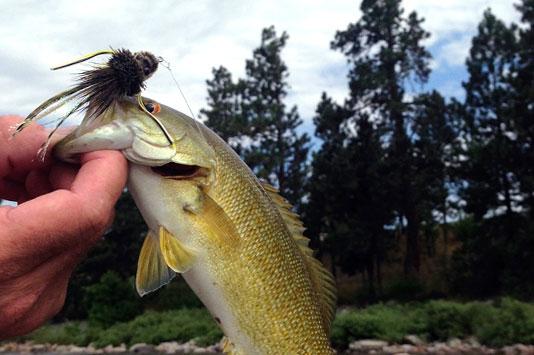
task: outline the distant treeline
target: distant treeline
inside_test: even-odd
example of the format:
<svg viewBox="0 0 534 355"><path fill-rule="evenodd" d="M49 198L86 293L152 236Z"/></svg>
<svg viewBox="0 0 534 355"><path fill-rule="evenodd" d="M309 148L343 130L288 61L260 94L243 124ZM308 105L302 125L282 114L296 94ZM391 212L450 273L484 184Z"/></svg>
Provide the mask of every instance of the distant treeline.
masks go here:
<svg viewBox="0 0 534 355"><path fill-rule="evenodd" d="M302 216L308 229L305 233L318 253L332 261L332 270L351 275L364 273L371 299L380 298L382 269L391 253L400 250L397 241L403 235L404 276L410 279L419 278L422 254L438 237L447 238L454 226L455 239L461 241L444 273L447 295L470 297L489 297L509 294L522 298L531 298L534 293L534 275L531 271L534 250L534 0L522 0L516 6L522 23L507 25L488 9L483 14L466 63L469 78L464 83L465 100L445 99L438 91L424 92L424 86L431 72L431 55L423 44L430 35L424 28L424 21L414 12L405 14L400 0L362 0L361 19L336 33L330 49L344 53L350 70L347 78L350 95L340 104L324 92L313 117L316 139L322 143L320 149L310 154L311 138L298 129L302 123L296 107L286 107L289 70L282 59L282 51L289 37L285 31L279 36L273 26L262 31L260 44L245 63L245 78L234 79L225 67L213 68L213 78L207 80L208 104L200 113L207 124L232 146L258 176L276 186ZM115 223L104 239L82 264L73 278L62 317L77 318L86 316L88 309L83 303L84 285L97 284L106 270L112 270L124 279L134 275L142 237L146 230L129 197L124 196L119 202Z"/></svg>

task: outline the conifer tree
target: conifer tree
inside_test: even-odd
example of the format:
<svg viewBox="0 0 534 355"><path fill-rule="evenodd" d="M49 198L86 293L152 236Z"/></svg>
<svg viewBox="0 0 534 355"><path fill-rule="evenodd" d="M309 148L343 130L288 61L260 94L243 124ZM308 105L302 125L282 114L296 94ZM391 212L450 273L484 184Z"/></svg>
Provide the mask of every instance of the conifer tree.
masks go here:
<svg viewBox="0 0 534 355"><path fill-rule="evenodd" d="M208 108L200 111L207 119L205 123L230 144L258 176L278 188L283 196L298 207L305 193L304 186L308 168L308 153L310 145L310 139L307 134L298 132L298 128L302 124L296 106L288 109L284 102L289 88L288 81L289 71L282 59L281 53L289 37L284 31L278 38L275 28L271 26L262 30L260 46L253 51L253 58L246 61L246 77L233 82L230 71L223 67L213 70L213 79L207 81L208 89Z"/></svg>
<svg viewBox="0 0 534 355"><path fill-rule="evenodd" d="M410 138L408 131L413 123L409 114L412 104L407 100L404 87L408 82L425 83L430 72L429 65L430 55L421 42L430 35L420 27L423 20L414 12L405 17L399 0L363 0L361 6L362 16L358 22L349 25L347 30L337 32L331 48L339 50L345 54L351 67L349 74L350 99L347 103L354 112L368 112L377 123L381 132L381 140L387 144L388 175L381 177L391 182L390 194L387 203L395 207L398 221L406 220L406 241L405 274L416 274L420 266L420 251L419 234L420 220L419 209L421 201L413 177L418 173L412 157L413 143ZM357 120L359 116L355 115L353 119Z"/></svg>
<svg viewBox="0 0 534 355"><path fill-rule="evenodd" d="M250 143L244 154L246 163L252 168L259 177L265 179L279 189L282 195L286 197L292 204L298 205L304 193L304 179L306 175L308 150L310 138L305 134L298 134L297 129L302 123L295 106L288 110L284 102L289 86L287 80L289 74L288 69L281 57L281 53L289 36L284 31L279 38L273 26L262 30L261 45L253 51L253 58L246 61L246 76L241 85L239 94L242 98L242 105L241 110L247 119L250 138Z"/></svg>
<svg viewBox="0 0 534 355"><path fill-rule="evenodd" d="M513 89L511 81L511 75L515 59L516 45L514 30L509 28L492 14L490 10L486 10L478 29L478 34L473 38L470 53L466 63L470 79L463 84L466 92L465 104L468 116L467 133L468 147L465 153L467 157L464 164L463 176L467 183L466 188L462 190L467 204L467 211L474 214L479 220L488 213L494 214L502 207L508 215L512 213L516 198L518 155L514 120L512 116Z"/></svg>
<svg viewBox="0 0 534 355"><path fill-rule="evenodd" d="M207 103L210 109L202 109L200 114L206 117L205 124L213 130L235 150L239 154L242 150L242 137L247 134L247 122L240 111L240 98L238 94L238 83L233 82L231 73L224 67L212 68L213 80L205 80L208 87L208 92Z"/></svg>
<svg viewBox="0 0 534 355"><path fill-rule="evenodd" d="M521 149L521 169L519 175L520 185L524 200L523 207L528 210L530 219L534 219L534 148L534 77L534 0L523 0L515 7L520 11L522 24L519 34L517 56L517 63L513 85L516 95L514 103L514 116L517 124L518 136L518 143Z"/></svg>

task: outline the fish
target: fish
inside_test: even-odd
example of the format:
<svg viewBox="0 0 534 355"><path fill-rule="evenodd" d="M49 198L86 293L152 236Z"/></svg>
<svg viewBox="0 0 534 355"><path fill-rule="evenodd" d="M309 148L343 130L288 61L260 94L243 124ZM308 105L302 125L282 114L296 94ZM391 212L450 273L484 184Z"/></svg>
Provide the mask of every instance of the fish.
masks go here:
<svg viewBox="0 0 534 355"><path fill-rule="evenodd" d="M140 252L136 276L136 290L142 296L167 284L179 273L203 303L225 335L224 352L235 355L252 354L334 354L329 338L335 312L336 292L334 279L309 248L309 239L303 236L304 226L292 207L273 186L259 180L228 144L202 123L172 108L140 95L116 99L99 115L98 120L84 119L80 126L54 146L53 155L60 160L76 163L81 153L105 149L120 150L129 162L128 188L149 229Z"/></svg>

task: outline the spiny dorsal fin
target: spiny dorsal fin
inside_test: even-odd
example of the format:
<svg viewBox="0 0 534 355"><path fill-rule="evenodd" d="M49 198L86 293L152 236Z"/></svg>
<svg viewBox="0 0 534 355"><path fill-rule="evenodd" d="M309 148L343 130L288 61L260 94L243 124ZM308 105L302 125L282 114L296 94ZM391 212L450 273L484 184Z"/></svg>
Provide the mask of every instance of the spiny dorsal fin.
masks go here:
<svg viewBox="0 0 534 355"><path fill-rule="evenodd" d="M292 206L279 194L277 189L265 182L261 181L262 186L276 206L293 237L300 249L306 257L304 258L310 275L313 286L320 301L321 312L323 317L323 325L327 333L330 333L332 322L335 315L336 295L335 282L331 274L320 262L312 256L313 250L308 247L309 239L302 235L305 229L302 222L297 214L291 211Z"/></svg>

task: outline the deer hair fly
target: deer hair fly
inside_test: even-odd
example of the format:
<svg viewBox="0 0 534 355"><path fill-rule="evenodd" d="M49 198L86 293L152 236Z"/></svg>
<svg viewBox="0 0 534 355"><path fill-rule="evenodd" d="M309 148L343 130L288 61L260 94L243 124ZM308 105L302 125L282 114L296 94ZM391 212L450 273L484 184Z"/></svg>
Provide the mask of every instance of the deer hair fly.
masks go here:
<svg viewBox="0 0 534 355"><path fill-rule="evenodd" d="M145 51L133 53L126 49L110 50L94 52L65 64L51 68L53 71L83 62L97 56L105 54L111 54L111 58L103 65L94 65L92 69L77 73L77 84L73 87L52 97L40 105L27 116L23 122L16 126L12 138L24 129L27 125L48 115L72 100L76 101L75 105L66 115L59 119L59 122L49 135L38 154L44 160L44 154L52 136L65 120L74 113L78 111L86 110L92 118L96 118L107 110L113 102L127 96L132 96L140 93L145 87L145 82L157 69L162 58Z"/></svg>

